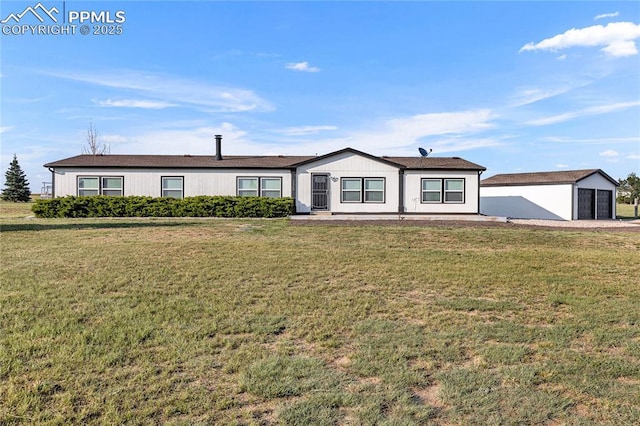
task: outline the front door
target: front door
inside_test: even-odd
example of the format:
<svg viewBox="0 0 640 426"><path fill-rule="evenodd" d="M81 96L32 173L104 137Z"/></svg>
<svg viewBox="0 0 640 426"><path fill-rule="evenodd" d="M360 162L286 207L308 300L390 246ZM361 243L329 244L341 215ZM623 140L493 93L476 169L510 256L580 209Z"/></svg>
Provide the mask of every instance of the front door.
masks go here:
<svg viewBox="0 0 640 426"><path fill-rule="evenodd" d="M326 174L312 174L312 210L317 211L328 211L329 191L329 176Z"/></svg>

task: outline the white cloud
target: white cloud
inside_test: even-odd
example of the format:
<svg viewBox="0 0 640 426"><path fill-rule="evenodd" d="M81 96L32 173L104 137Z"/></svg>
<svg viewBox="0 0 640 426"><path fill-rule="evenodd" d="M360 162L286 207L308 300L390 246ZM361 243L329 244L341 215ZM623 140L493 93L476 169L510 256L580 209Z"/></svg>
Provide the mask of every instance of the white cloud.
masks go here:
<svg viewBox="0 0 640 426"><path fill-rule="evenodd" d="M607 157L612 158L617 157L620 155L617 151L613 150L605 150L607 151L600 152L599 155L603 157Z"/></svg>
<svg viewBox="0 0 640 426"><path fill-rule="evenodd" d="M338 128L335 126L303 126L299 127L292 127L278 130L275 132L283 134L287 136L300 136L307 135L316 134L322 131L328 131L335 130Z"/></svg>
<svg viewBox="0 0 640 426"><path fill-rule="evenodd" d="M546 99L555 97L590 85L594 83L595 79L571 79L573 80L556 83L551 87L546 87L542 88L533 86L528 86L518 87L516 93L510 96L509 102L509 106L514 107L522 106L532 104Z"/></svg>
<svg viewBox="0 0 640 426"><path fill-rule="evenodd" d="M0 134L10 131L13 127L11 126L4 126L0 127Z"/></svg>
<svg viewBox="0 0 640 426"><path fill-rule="evenodd" d="M456 134L474 132L487 129L494 126L489 122L496 116L488 109L477 110L449 113L432 113L415 115L410 117L393 119L387 121L387 125L393 132L406 134L410 138L416 138L431 135Z"/></svg>
<svg viewBox="0 0 640 426"><path fill-rule="evenodd" d="M612 138L570 138L564 137L553 136L549 137L542 138L543 141L555 143L562 143L585 144L603 144L610 145L614 143L618 144L623 143L632 143L636 144L640 143L640 137Z"/></svg>
<svg viewBox="0 0 640 426"><path fill-rule="evenodd" d="M528 43L521 48L520 52L527 51L544 50L555 51L572 47L587 47L604 46L602 51L609 56L618 57L636 55L638 52L634 39L640 38L640 25L630 22L617 22L607 24L606 26L598 25L578 29L574 28L550 38L543 40L538 43Z"/></svg>
<svg viewBox="0 0 640 426"><path fill-rule="evenodd" d="M528 105L542 100L560 95L571 90L571 87L563 87L559 88L550 89L530 88L521 88L518 93L517 93L511 97L511 106L514 107Z"/></svg>
<svg viewBox="0 0 640 426"><path fill-rule="evenodd" d="M172 76L133 70L111 70L113 71L80 73L66 72L50 72L44 73L52 76L91 84L118 90L120 96L129 96L133 94L137 96L152 97L159 102L175 105L196 107L211 112L270 111L274 109L269 103L250 90L216 85L205 82Z"/></svg>
<svg viewBox="0 0 640 426"><path fill-rule="evenodd" d="M176 105L168 102L158 101L144 100L130 99L126 99L116 100L109 99L102 101L93 101L101 106L114 107L138 108L149 109L161 109L169 107L176 106Z"/></svg>
<svg viewBox="0 0 640 426"><path fill-rule="evenodd" d="M628 159L633 159L640 160L640 154L631 154L626 157Z"/></svg>
<svg viewBox="0 0 640 426"><path fill-rule="evenodd" d="M223 135L223 153L245 154L250 153L259 155L259 151L248 149L238 149L237 144L244 139L246 133L230 123L224 122L218 126L184 127L171 128L171 126L155 130L143 132L129 136L113 135L103 137L103 141L111 143L112 153L123 154L139 154L188 155L215 155L215 142L214 135L219 134Z"/></svg>
<svg viewBox="0 0 640 426"><path fill-rule="evenodd" d="M594 20L600 20L598 19L617 17L619 14L619 12L615 11L617 12L600 14L594 17Z"/></svg>
<svg viewBox="0 0 640 426"><path fill-rule="evenodd" d="M416 145L422 145L428 148L433 148L434 152L439 154L447 152L461 151L502 144L495 139L476 137L475 135L495 126L493 120L498 116L489 109L480 109L456 112L430 113L390 119L380 122L374 130L370 128L360 131L355 131L342 138L326 141L323 147L318 146L315 152L328 152L348 146L379 155L415 155Z"/></svg>
<svg viewBox="0 0 640 426"><path fill-rule="evenodd" d="M304 61L303 62L295 63L287 63L285 66L286 69L305 72L319 72L320 68L313 66L309 66L308 62Z"/></svg>
<svg viewBox="0 0 640 426"><path fill-rule="evenodd" d="M560 60L566 60L567 56L568 55L564 54L559 56L555 59Z"/></svg>
<svg viewBox="0 0 640 426"><path fill-rule="evenodd" d="M619 41L613 42L602 49L601 50L610 56L618 57L627 56L632 56L637 54L638 52L635 42L626 40Z"/></svg>
<svg viewBox="0 0 640 426"><path fill-rule="evenodd" d="M560 164L556 164L556 168L568 168L569 166L565 164L559 163Z"/></svg>
<svg viewBox="0 0 640 426"><path fill-rule="evenodd" d="M601 114L613 112L630 108L640 106L640 101L633 101L631 102L623 102L587 108L576 111L543 118L529 121L525 125L540 126L554 124L567 121L576 118L584 116Z"/></svg>
<svg viewBox="0 0 640 426"><path fill-rule="evenodd" d="M214 134L223 134L223 155L303 155L324 154L347 147L351 147L376 155L417 155L416 146L432 147L435 155L501 145L501 140L484 137L480 133L495 126L494 121L497 116L490 110L470 110L466 111L421 114L384 120L373 119L359 130L344 132L339 137L325 138L314 136L314 132L337 130L336 126L307 126L286 128L283 137L274 136L274 132L248 132L228 122L215 126L181 122L165 123L162 127L125 135L111 134L102 136L102 140L110 144L112 153L123 154L170 154L213 155L215 151ZM295 144L290 143L289 135L304 133L299 136L311 135L308 139Z"/></svg>
<svg viewBox="0 0 640 426"><path fill-rule="evenodd" d="M330 138L315 138L293 145L287 140L274 139L272 135L245 135L241 138L234 138L231 144L223 143L225 147L230 145L239 154L251 152L257 155L272 154L297 155L324 154L347 147L351 147L376 155L418 155L416 149L418 145L433 149L435 155L441 155L448 152L457 152L502 144L501 140L484 137L478 134L495 126L493 120L498 117L489 109L453 112L420 114L406 117L400 117L383 120L373 119L358 130L342 132L342 136ZM265 138L267 142L257 142L256 138ZM224 130L225 140L228 139Z"/></svg>
<svg viewBox="0 0 640 426"><path fill-rule="evenodd" d="M130 141L128 138L121 135L105 134L106 135L101 135L99 136L101 141L110 145L114 145L119 144L126 143Z"/></svg>

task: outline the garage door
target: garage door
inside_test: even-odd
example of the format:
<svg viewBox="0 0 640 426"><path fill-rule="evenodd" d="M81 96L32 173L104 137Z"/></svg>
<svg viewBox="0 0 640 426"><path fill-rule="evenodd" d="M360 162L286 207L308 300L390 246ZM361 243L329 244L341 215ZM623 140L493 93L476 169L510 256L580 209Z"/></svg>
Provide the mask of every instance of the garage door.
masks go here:
<svg viewBox="0 0 640 426"><path fill-rule="evenodd" d="M578 220L589 220L595 218L595 190L591 189L578 188Z"/></svg>
<svg viewBox="0 0 640 426"><path fill-rule="evenodd" d="M612 191L606 190L597 190L597 219L602 220L611 219L612 215Z"/></svg>

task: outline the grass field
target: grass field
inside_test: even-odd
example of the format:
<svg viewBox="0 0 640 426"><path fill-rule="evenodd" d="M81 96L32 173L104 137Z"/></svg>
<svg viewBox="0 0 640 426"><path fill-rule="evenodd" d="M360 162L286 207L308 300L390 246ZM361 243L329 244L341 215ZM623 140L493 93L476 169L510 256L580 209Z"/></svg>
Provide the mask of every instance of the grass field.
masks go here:
<svg viewBox="0 0 640 426"><path fill-rule="evenodd" d="M16 202L18 203L2 201L0 199L0 219L15 218L24 218L33 214L31 211L32 202L22 203L24 202Z"/></svg>
<svg viewBox="0 0 640 426"><path fill-rule="evenodd" d="M632 204L617 204L616 207L616 213L618 218L623 219L634 219L635 217L635 209L634 211L635 206Z"/></svg>
<svg viewBox="0 0 640 426"><path fill-rule="evenodd" d="M76 220L28 219L1 211L0 322L0 424L61 424L108 423L352 425L471 424L627 425L640 424L640 261L640 232L577 231L498 227L291 226L287 220L108 219Z"/></svg>

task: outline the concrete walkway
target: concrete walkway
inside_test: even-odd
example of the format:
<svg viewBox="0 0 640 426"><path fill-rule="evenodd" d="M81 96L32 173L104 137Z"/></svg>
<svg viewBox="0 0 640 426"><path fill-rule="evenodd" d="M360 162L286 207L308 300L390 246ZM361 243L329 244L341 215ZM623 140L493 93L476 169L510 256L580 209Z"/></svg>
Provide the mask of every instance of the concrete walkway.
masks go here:
<svg viewBox="0 0 640 426"><path fill-rule="evenodd" d="M487 216L479 215L458 215L454 214L448 215L420 214L339 214L321 213L319 214L297 215L290 216L290 220L325 221L356 221L360 220L365 221L391 220L422 221L461 221L484 222L500 222L507 223L506 217Z"/></svg>

